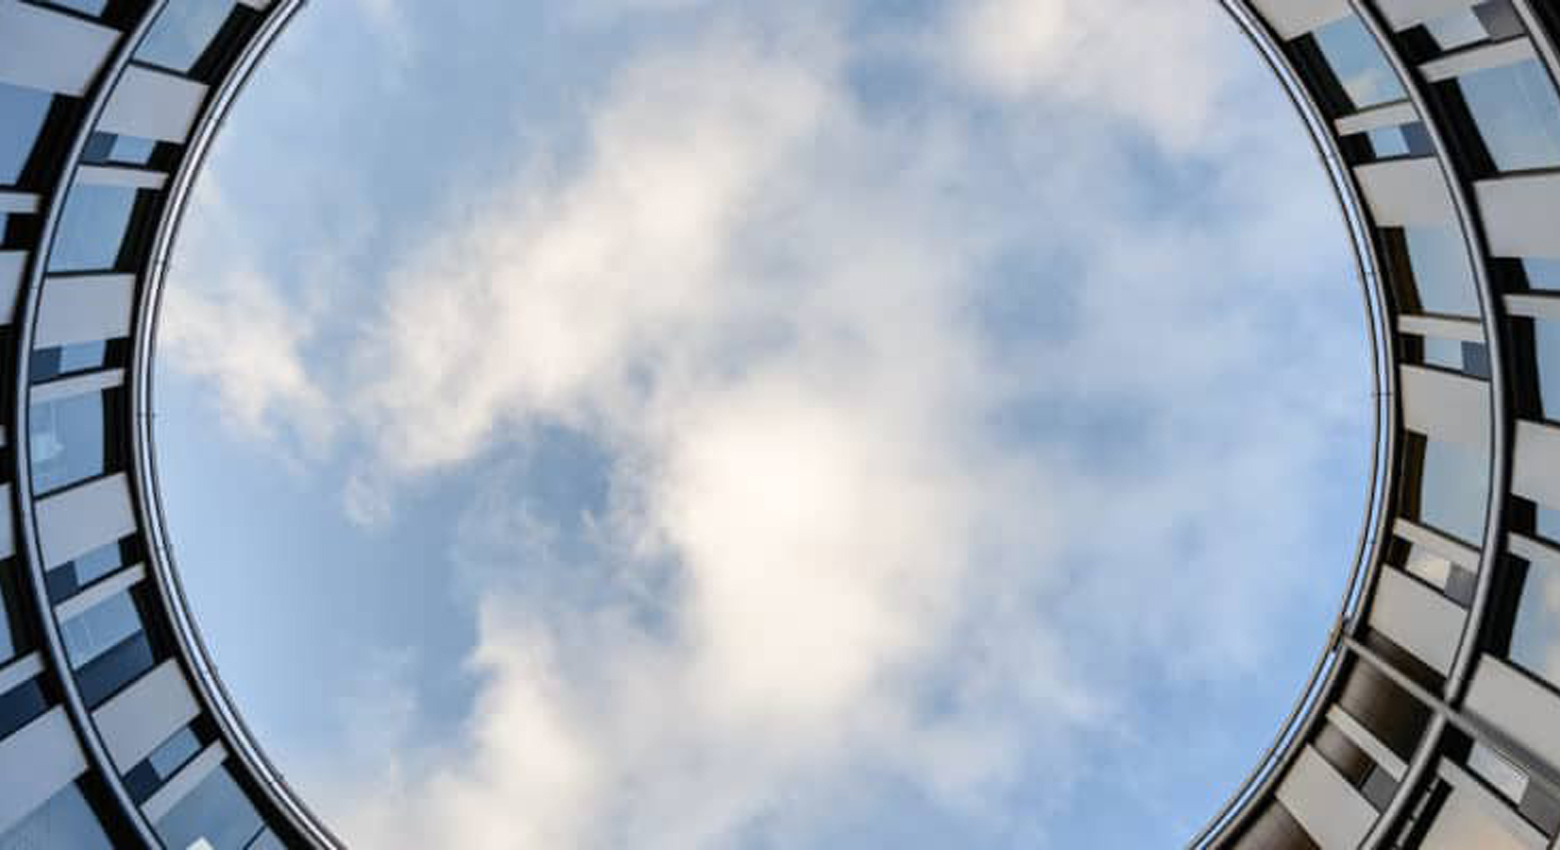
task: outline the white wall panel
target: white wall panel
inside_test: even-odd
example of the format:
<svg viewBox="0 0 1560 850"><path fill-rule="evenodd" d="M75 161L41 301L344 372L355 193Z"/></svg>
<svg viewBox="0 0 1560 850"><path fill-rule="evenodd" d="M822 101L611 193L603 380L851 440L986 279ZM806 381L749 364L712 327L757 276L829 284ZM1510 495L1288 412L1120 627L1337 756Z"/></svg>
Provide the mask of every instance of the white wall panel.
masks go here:
<svg viewBox="0 0 1560 850"><path fill-rule="evenodd" d="M67 490L38 501L36 508L39 544L46 568L56 566L135 531L137 526L132 506L127 480L122 473Z"/></svg>
<svg viewBox="0 0 1560 850"><path fill-rule="evenodd" d="M119 34L113 29L85 20L11 0L0 0L0 81L20 86L76 96L84 94L102 67Z"/></svg>

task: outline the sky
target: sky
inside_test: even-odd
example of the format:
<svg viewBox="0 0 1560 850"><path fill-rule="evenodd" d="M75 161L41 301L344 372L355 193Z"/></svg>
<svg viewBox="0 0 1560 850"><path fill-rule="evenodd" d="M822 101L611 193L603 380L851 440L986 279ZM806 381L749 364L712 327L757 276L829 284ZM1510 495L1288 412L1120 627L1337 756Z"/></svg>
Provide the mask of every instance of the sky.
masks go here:
<svg viewBox="0 0 1560 850"><path fill-rule="evenodd" d="M582 0L570 4L345 0L308 4L268 56L230 116L194 194L168 278L156 363L157 447L173 551L222 675L258 739L308 804L352 845L397 848L1141 847L1183 844L1251 768L1299 691L1338 604L1364 508L1371 405L1363 308L1339 213L1301 125L1258 57L1215 5L1159 0L728 0Z"/></svg>

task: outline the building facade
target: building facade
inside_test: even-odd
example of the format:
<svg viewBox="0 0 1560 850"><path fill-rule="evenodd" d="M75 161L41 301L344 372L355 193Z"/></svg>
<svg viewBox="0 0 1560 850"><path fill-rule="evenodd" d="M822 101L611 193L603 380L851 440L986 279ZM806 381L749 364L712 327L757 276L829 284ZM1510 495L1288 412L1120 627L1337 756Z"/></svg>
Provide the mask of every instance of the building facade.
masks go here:
<svg viewBox="0 0 1560 850"><path fill-rule="evenodd" d="M1318 581L1351 565L1343 604L1311 680L1255 769L1191 843L1194 848L1560 848L1560 232L1560 4L1547 0L1221 0L1288 93L1334 187L1358 261L1377 392L1377 448L1355 564L1317 564ZM0 524L0 850L54 847L307 848L340 846L262 756L224 692L187 609L162 528L151 423L151 365L162 279L190 188L226 109L302 0L0 0L0 492L11 518Z"/></svg>

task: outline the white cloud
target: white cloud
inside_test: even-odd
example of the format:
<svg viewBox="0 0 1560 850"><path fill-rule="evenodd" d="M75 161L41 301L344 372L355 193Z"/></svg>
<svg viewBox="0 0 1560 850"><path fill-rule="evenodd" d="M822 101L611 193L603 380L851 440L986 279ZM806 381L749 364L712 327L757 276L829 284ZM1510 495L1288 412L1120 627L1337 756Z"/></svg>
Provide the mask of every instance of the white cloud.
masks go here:
<svg viewBox="0 0 1560 850"><path fill-rule="evenodd" d="M347 837L366 846L724 846L788 833L854 804L885 774L915 787L937 806L998 823L1017 817L991 801L1030 781L1057 807L1087 768L1080 739L1133 732L1126 683L1135 676L1196 681L1250 668L1271 648L1264 623L1309 576L1303 523L1319 460L1364 410L1307 383L1351 350L1302 285L1263 280L1279 264L1306 287L1330 267L1301 232L1342 243L1323 207L1270 202L1320 184L1321 174L1245 172L1180 190L1140 188L1122 134L1147 133L1168 157L1241 156L1232 170L1266 158L1292 127L1247 127L1277 100L1247 101L1211 48L1218 25L1171 4L1020 4L983 0L950 13L954 61L930 63L1000 102L998 125L873 114L847 87L849 49L817 15L778 33L713 22L636 57L589 113L588 149L579 158L538 156L396 260L338 387L360 472L348 483L348 509L364 521L384 516L395 488L433 472L487 468L543 423L581 431L611 452L611 509L591 519L589 557L539 546L538 518L504 478L456 531L456 560L481 586L476 705L458 741L374 746L391 771L328 771ZM304 330L277 331L258 295L226 307L284 345L214 367L243 422L321 406L301 366ZM977 308L993 267L1015 250L1063 268L1033 281L1055 305L1057 328L996 341ZM1119 443L1119 469L1056 439L1015 440L995 424L1024 406L1101 418L1064 425L1069 440ZM582 576L594 596L572 598L543 576ZM199 302L189 314L199 328L233 328ZM1027 114L1074 116L1034 138ZM1297 334L1315 343L1314 360L1291 364ZM1232 422L1268 434L1260 443L1231 439ZM1013 160L1043 164L1041 176L1011 173ZM1263 287L1261 301L1243 295L1234 282Z"/></svg>

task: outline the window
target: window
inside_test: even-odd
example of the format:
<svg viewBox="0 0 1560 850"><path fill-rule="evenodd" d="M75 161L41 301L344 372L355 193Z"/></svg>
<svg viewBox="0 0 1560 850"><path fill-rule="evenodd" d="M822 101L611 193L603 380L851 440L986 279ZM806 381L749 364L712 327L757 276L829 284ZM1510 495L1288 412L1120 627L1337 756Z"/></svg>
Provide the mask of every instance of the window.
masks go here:
<svg viewBox="0 0 1560 850"><path fill-rule="evenodd" d="M117 411L118 389L100 392L89 392L32 405L29 413L30 457L34 493L42 495L103 474L118 461L117 452L111 451L107 418Z"/></svg>
<svg viewBox="0 0 1560 850"><path fill-rule="evenodd" d="M73 10L95 17L100 16L108 5L109 0L45 0L49 4Z"/></svg>
<svg viewBox="0 0 1560 850"><path fill-rule="evenodd" d="M1518 665L1560 687L1560 571L1542 562L1529 563L1522 580L1513 627L1509 656Z"/></svg>
<svg viewBox="0 0 1560 850"><path fill-rule="evenodd" d="M1427 336L1422 338L1421 360L1424 364L1455 371L1469 376L1486 380L1490 378L1490 366L1487 348L1484 344Z"/></svg>
<svg viewBox="0 0 1560 850"><path fill-rule="evenodd" d="M58 602L75 595L80 589L128 564L132 560L125 551L133 537L102 546L63 564L50 569L45 577L51 601Z"/></svg>
<svg viewBox="0 0 1560 850"><path fill-rule="evenodd" d="M157 18L135 55L138 60L187 74L217 35L234 7L232 0L171 0Z"/></svg>
<svg viewBox="0 0 1560 850"><path fill-rule="evenodd" d="M1560 421L1560 322L1537 320L1532 322L1535 360L1538 386L1538 399L1542 417L1551 421Z"/></svg>
<svg viewBox="0 0 1560 850"><path fill-rule="evenodd" d="M125 774L125 784L137 802L144 802L205 747L201 737L192 726L185 726L174 733L141 762Z"/></svg>
<svg viewBox="0 0 1560 850"><path fill-rule="evenodd" d="M71 848L75 850L112 850L112 844L78 784L71 784L58 792L40 807L0 836L0 850L37 850L41 848Z"/></svg>
<svg viewBox="0 0 1560 850"><path fill-rule="evenodd" d="M100 369L110 365L112 349L111 341L101 340L34 350L29 361L29 377L31 382L38 383L71 374Z"/></svg>
<svg viewBox="0 0 1560 850"><path fill-rule="evenodd" d="M50 93L14 86L0 82L0 185L13 186L18 183L47 120L53 98Z"/></svg>
<svg viewBox="0 0 1560 850"><path fill-rule="evenodd" d="M155 140L93 131L83 152L83 160L88 163L135 165L144 166L150 163L159 143Z"/></svg>
<svg viewBox="0 0 1560 850"><path fill-rule="evenodd" d="M0 695L0 740L8 737L44 713L48 709L49 704L38 678L36 677Z"/></svg>
<svg viewBox="0 0 1560 850"><path fill-rule="evenodd" d="M72 187L66 201L48 264L48 271L55 272L111 270L115 268L128 231L139 193L134 188L83 184Z"/></svg>
<svg viewBox="0 0 1560 850"><path fill-rule="evenodd" d="M129 590L124 590L62 624L60 630L67 654L74 669L79 669L140 631L142 627L140 613Z"/></svg>
<svg viewBox="0 0 1560 850"><path fill-rule="evenodd" d="M1402 244L1406 256L1411 289L1404 295L1414 303L1404 305L1405 312L1418 312L1478 318L1480 313L1475 284L1464 243L1458 230L1451 226L1419 226L1401 228Z"/></svg>
<svg viewBox="0 0 1560 850"><path fill-rule="evenodd" d="M1471 8L1462 9L1425 22L1423 26L1441 51L1447 51L1489 40L1521 35L1524 31L1519 18L1507 0L1494 0L1477 4Z"/></svg>
<svg viewBox="0 0 1560 850"><path fill-rule="evenodd" d="M1314 30L1313 35L1318 47L1337 80L1356 110L1383 103L1402 99L1406 96L1377 43L1357 17L1352 15Z"/></svg>
<svg viewBox="0 0 1560 850"><path fill-rule="evenodd" d="M21 589L18 579L16 562L11 560L0 561L0 666L21 653L25 644L21 626L23 622L23 612L20 607Z"/></svg>
<svg viewBox="0 0 1560 850"><path fill-rule="evenodd" d="M1422 453L1416 511L1410 516L1419 522L1476 547L1482 547L1488 495L1489 459L1486 454L1461 445L1414 435L1412 441Z"/></svg>
<svg viewBox="0 0 1560 850"><path fill-rule="evenodd" d="M1378 160L1393 157L1416 156L1428 156L1434 152L1427 132L1420 121L1396 126L1383 127L1368 131L1364 134L1370 145L1373 159Z"/></svg>
<svg viewBox="0 0 1560 850"><path fill-rule="evenodd" d="M1475 71L1456 78L1455 83L1471 115L1495 169L1502 172L1560 165L1560 102L1546 72L1536 59Z"/></svg>
<svg viewBox="0 0 1560 850"><path fill-rule="evenodd" d="M166 846L173 848L199 847L203 850L243 850L263 829L264 825L250 800L225 767L221 764L156 824L156 831Z"/></svg>
<svg viewBox="0 0 1560 850"><path fill-rule="evenodd" d="M1553 291L1560 291L1560 260L1543 258L1522 258L1520 263L1527 288L1536 290Z"/></svg>

